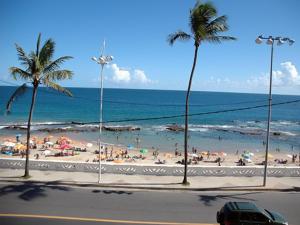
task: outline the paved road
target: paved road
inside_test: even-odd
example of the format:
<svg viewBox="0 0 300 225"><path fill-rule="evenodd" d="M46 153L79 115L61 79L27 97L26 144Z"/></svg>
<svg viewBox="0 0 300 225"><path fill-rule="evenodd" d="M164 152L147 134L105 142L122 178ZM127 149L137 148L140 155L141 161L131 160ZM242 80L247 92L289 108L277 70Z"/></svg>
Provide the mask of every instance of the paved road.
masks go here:
<svg viewBox="0 0 300 225"><path fill-rule="evenodd" d="M141 191L110 190L106 189L65 187L51 184L21 183L0 183L0 218L1 224L7 225L18 224L56 224L60 225L71 224L124 224L147 224L142 222L151 222L149 224L181 224L185 223L206 224L216 223L215 216L217 210L227 201L254 201L259 205L266 208L281 212L288 220L290 225L298 225L300 220L299 209L300 193L296 192L285 193L281 192L185 192ZM43 215L56 216L55 218L44 218ZM37 215L39 218L32 218ZM58 218L58 216L68 218ZM87 221L93 217L92 221Z"/></svg>

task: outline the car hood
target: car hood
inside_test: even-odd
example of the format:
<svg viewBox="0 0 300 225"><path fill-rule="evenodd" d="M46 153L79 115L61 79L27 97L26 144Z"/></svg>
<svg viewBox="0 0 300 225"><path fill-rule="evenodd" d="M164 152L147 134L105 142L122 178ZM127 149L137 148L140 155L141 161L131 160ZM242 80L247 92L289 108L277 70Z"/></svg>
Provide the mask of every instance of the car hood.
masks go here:
<svg viewBox="0 0 300 225"><path fill-rule="evenodd" d="M269 212L272 216L274 218L274 222L280 223L284 223L287 222L282 215L278 213L273 211L269 211Z"/></svg>

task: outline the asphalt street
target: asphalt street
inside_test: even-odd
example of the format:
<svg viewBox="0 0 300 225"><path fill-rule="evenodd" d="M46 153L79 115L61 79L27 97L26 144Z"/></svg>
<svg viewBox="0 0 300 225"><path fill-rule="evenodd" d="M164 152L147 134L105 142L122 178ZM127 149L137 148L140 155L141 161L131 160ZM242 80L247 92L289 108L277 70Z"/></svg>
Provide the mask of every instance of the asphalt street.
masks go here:
<svg viewBox="0 0 300 225"><path fill-rule="evenodd" d="M56 224L60 225L71 224L85 224L89 225L94 224L182 224L186 223L205 224L216 224L216 212L228 201L252 201L262 207L279 212L285 216L288 220L290 225L299 225L300 221L299 207L300 197L299 192L199 192L173 191L139 191L112 189L103 189L97 188L60 186L54 183L30 183L16 182L6 183L0 182L0 224L6 225L19 224Z"/></svg>

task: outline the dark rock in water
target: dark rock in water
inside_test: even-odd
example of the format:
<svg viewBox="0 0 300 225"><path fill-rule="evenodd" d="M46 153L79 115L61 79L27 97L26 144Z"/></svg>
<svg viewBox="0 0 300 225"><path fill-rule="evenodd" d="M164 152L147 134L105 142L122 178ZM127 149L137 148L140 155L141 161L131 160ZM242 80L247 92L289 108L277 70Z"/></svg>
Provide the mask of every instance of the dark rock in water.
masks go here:
<svg viewBox="0 0 300 225"><path fill-rule="evenodd" d="M166 129L172 131L179 132L180 131L184 131L184 128L180 126L179 127L176 123L175 125L167 126Z"/></svg>
<svg viewBox="0 0 300 225"><path fill-rule="evenodd" d="M17 126L18 125L14 125L10 126L7 126L2 129L13 130L27 130L27 127Z"/></svg>
<svg viewBox="0 0 300 225"><path fill-rule="evenodd" d="M139 127L125 126L104 126L103 128L104 130L117 132L122 131L133 131L140 130L140 128Z"/></svg>
<svg viewBox="0 0 300 225"><path fill-rule="evenodd" d="M282 134L279 132L273 132L273 135L276 136L280 136Z"/></svg>

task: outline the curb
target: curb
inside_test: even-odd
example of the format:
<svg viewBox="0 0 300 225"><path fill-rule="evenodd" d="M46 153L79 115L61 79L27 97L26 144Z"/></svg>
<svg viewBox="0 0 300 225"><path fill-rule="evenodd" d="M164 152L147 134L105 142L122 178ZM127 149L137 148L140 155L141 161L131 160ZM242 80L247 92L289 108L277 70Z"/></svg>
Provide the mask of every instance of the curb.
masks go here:
<svg viewBox="0 0 300 225"><path fill-rule="evenodd" d="M235 191L241 192L239 191L261 191L265 192L269 191L280 192L300 192L300 187L278 188L273 188L255 187L251 188L247 187L237 187L233 188L231 187L201 188L179 187L166 187L140 186L128 184L114 184L116 183L106 184L91 183L75 182L53 181L43 181L25 180L21 178L17 179L0 179L0 182L16 183L20 182L30 184L42 184L51 186L52 185L67 186L84 187L107 188L119 189L142 190L147 190L151 191L152 190L175 191L224 191L228 192Z"/></svg>

